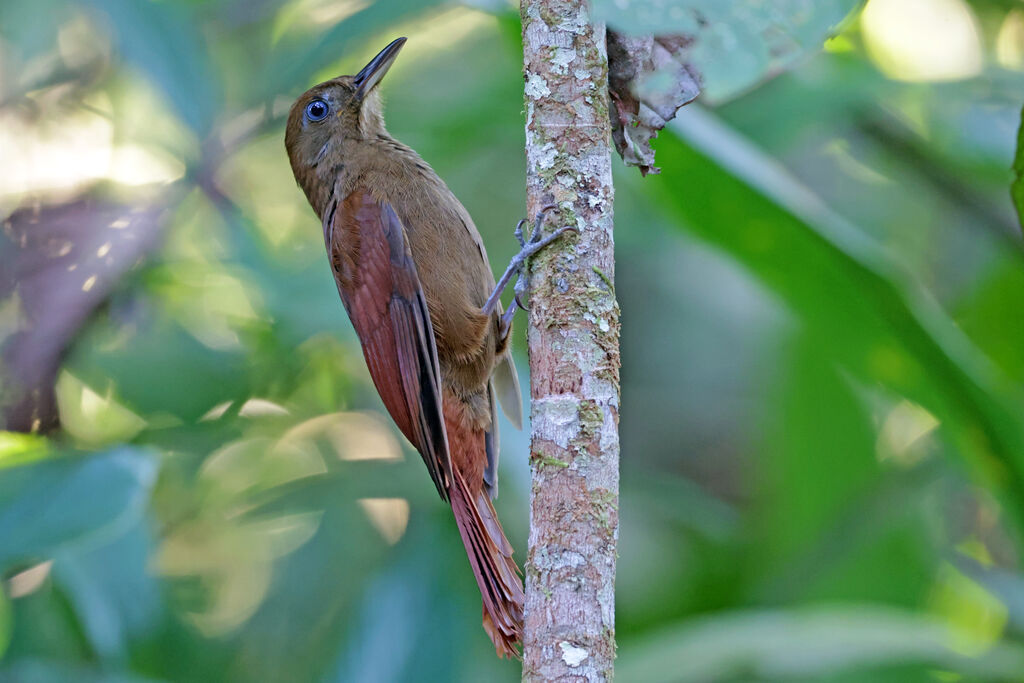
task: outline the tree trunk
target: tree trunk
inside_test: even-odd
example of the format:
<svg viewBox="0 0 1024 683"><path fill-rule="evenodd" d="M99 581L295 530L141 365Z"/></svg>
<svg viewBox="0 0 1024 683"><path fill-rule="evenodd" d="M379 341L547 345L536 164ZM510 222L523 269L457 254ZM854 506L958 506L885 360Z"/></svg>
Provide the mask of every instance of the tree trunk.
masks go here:
<svg viewBox="0 0 1024 683"><path fill-rule="evenodd" d="M531 468L532 472L531 521L526 569L526 607L523 680L557 680L604 681L612 678L614 655L614 583L618 529L619 310L614 295L613 207L605 34L603 25L591 26L587 3L568 0L522 0L525 88L528 210L533 217L543 205L556 204L558 208L546 222L550 226L575 225L580 234L569 233L537 256L532 263L528 339L531 375L532 419Z"/></svg>

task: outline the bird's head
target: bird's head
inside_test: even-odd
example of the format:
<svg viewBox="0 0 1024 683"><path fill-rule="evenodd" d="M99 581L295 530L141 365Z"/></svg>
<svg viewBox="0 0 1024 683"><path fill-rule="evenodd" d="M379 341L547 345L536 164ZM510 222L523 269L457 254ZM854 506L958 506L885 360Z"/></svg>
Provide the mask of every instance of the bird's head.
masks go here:
<svg viewBox="0 0 1024 683"><path fill-rule="evenodd" d="M370 138L384 132L380 98L376 87L394 62L406 39L402 37L393 41L354 76L341 76L312 87L297 99L290 109L284 142L297 179L306 176L329 156L339 155L341 145L347 142Z"/></svg>

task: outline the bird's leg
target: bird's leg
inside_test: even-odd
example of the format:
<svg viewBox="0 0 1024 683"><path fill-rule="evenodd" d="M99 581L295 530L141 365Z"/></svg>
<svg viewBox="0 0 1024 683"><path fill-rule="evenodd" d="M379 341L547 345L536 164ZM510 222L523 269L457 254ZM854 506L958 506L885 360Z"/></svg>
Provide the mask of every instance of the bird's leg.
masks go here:
<svg viewBox="0 0 1024 683"><path fill-rule="evenodd" d="M525 238L523 232L523 227L527 223L526 219L520 220L516 227L514 234L522 249L512 260L482 308L484 314L488 315L495 309L501 294L514 276L518 276L514 286L515 296L509 307L503 314L501 320L501 333L503 337L508 330L517 307L527 310L522 298L528 290L527 267L529 258L568 231L579 232L574 226L563 227L546 236L542 236L542 225L549 211L557 207L552 204L541 208L536 217L531 234Z"/></svg>

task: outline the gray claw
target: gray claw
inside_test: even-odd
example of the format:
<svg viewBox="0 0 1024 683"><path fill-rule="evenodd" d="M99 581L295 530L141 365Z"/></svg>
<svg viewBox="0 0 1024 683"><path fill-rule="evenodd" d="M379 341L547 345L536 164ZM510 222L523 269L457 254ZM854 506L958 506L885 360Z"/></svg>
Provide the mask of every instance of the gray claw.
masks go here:
<svg viewBox="0 0 1024 683"><path fill-rule="evenodd" d="M539 210L528 237L523 236L523 228L529 222L525 218L520 220L515 229L514 234L521 247L520 251L512 260L482 309L485 314L489 314L496 308L501 293L508 284L513 275L518 276L514 287L515 295L513 302L502 316L503 330L509 326L516 306L528 311L523 299L528 289L527 276L528 259L567 231L580 232L573 226L565 226L544 237L541 229L548 213L558 207L554 204L549 204Z"/></svg>

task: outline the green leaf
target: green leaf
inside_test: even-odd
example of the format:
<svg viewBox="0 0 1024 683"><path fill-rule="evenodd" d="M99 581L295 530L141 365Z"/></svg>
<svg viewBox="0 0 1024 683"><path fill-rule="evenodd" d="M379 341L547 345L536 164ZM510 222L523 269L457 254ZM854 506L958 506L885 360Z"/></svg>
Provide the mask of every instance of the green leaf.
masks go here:
<svg viewBox="0 0 1024 683"><path fill-rule="evenodd" d="M11 603L5 592L0 592L0 657L1 659L11 641L13 626L13 619Z"/></svg>
<svg viewBox="0 0 1024 683"><path fill-rule="evenodd" d="M70 544L90 541L101 542L115 537L140 516L156 476L156 461L149 455L127 447L123 447L95 455L71 455L4 470L0 483L0 571L15 563L51 556L59 549Z"/></svg>
<svg viewBox="0 0 1024 683"><path fill-rule="evenodd" d="M822 680L824 676L852 669L911 663L979 676L987 680L1016 680L1024 666L1024 649L1017 645L1000 644L974 658L963 653L958 646L961 635L941 622L901 610L847 606L794 611L753 611L698 619L663 630L633 646L623 645L616 672L620 680L658 682L749 680Z"/></svg>
<svg viewBox="0 0 1024 683"><path fill-rule="evenodd" d="M158 579L149 569L154 546L150 533L151 520L141 515L134 524L112 542L101 546L76 546L58 553L52 568L53 581L61 586L69 604L73 608L82 632L98 657L104 661L122 663L127 660L130 645L152 634L165 609Z"/></svg>
<svg viewBox="0 0 1024 683"><path fill-rule="evenodd" d="M593 4L595 18L606 22L617 30L637 35L650 34L661 35L682 34L694 40L685 60L700 73L703 84L703 97L713 101L727 99L785 68L807 52L817 50L849 13L860 4L860 0L784 0L770 3L756 0L734 0L728 3L717 0L596 0Z"/></svg>
<svg viewBox="0 0 1024 683"><path fill-rule="evenodd" d="M4 683L66 683L71 680L80 683L157 683L156 679L146 678L129 673L120 673L105 671L98 667L53 660L40 660L30 659L11 662L8 666L0 670L0 680Z"/></svg>
<svg viewBox="0 0 1024 683"><path fill-rule="evenodd" d="M268 87L267 96L272 97L282 92L306 87L312 75L342 57L352 55L354 46L361 45L367 36L375 36L382 30L440 4L440 0L393 0L389 2L370 2L365 8L335 24L316 38L306 35L290 40L282 39L274 55L264 86ZM362 48L368 58L388 42L389 38L380 44ZM361 68L363 63L354 68Z"/></svg>
<svg viewBox="0 0 1024 683"><path fill-rule="evenodd" d="M941 430L952 438L956 452L973 468L974 473L1002 488L1008 508L1024 530L1024 434L1011 406L1021 400L1020 393L964 336L949 319L867 234L835 215L772 160L703 111L690 106L671 128L687 140L665 134L658 149L667 169L662 177L647 180L645 185L655 198L652 205L667 206L690 232L719 247L758 276L763 283L781 297L806 327L809 335L848 371L869 385L879 384L927 409L942 423ZM688 178L690 191L680 191L678 182L665 179Z"/></svg>
<svg viewBox="0 0 1024 683"><path fill-rule="evenodd" d="M1014 179L1011 185L1011 194L1022 228L1024 228L1024 109L1022 109L1021 120L1021 124L1018 133L1017 145L1015 157L1013 164Z"/></svg>
<svg viewBox="0 0 1024 683"><path fill-rule="evenodd" d="M121 57L141 71L156 85L173 106L182 120L202 138L208 131L221 104L221 95L216 78L217 73L209 59L206 47L198 30L198 23L183 3L167 2L156 2L152 0L89 0L95 6L108 14L116 35L116 44Z"/></svg>

